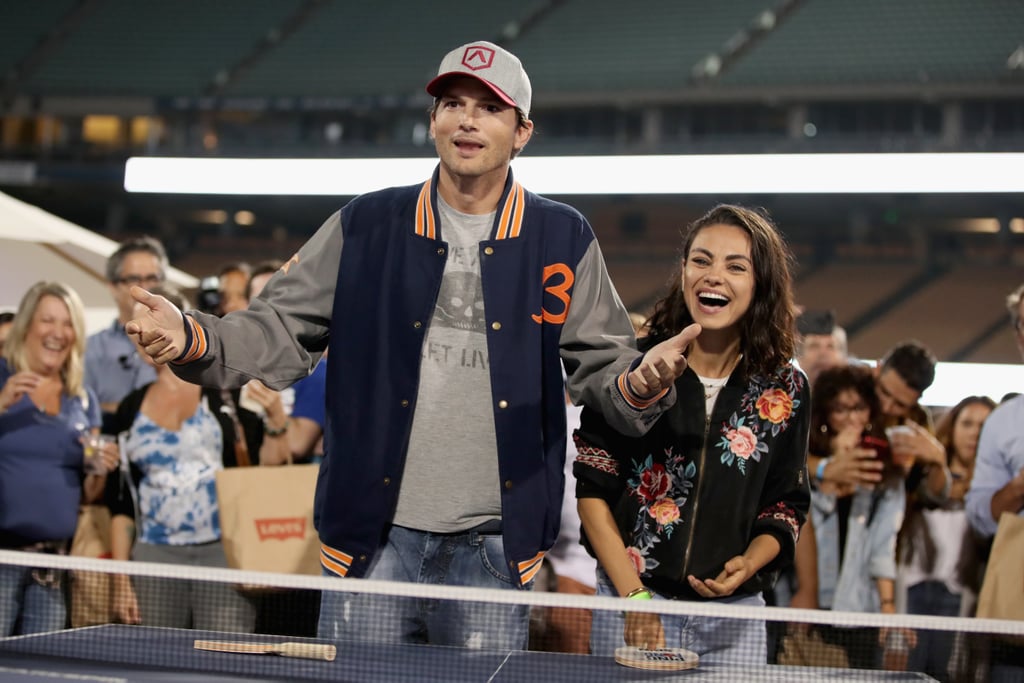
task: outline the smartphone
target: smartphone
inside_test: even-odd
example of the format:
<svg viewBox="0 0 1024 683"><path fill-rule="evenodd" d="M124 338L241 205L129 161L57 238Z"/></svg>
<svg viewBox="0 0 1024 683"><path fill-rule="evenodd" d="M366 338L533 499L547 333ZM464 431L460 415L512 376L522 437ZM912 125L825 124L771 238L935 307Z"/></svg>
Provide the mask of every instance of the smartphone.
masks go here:
<svg viewBox="0 0 1024 683"><path fill-rule="evenodd" d="M876 451L876 457L886 462L891 461L892 455L890 443L886 439L867 434L862 436L859 446L866 449L872 449Z"/></svg>

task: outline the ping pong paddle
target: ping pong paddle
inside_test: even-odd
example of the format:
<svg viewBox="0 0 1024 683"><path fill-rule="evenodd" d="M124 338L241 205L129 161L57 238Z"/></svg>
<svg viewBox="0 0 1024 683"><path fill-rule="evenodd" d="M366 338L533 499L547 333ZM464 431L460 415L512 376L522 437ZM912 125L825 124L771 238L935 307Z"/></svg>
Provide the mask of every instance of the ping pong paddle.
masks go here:
<svg viewBox="0 0 1024 683"><path fill-rule="evenodd" d="M682 648L667 648L648 650L633 646L626 646L615 649L615 662L625 666L642 669L673 671L697 668L699 661L699 656L692 651Z"/></svg>
<svg viewBox="0 0 1024 683"><path fill-rule="evenodd" d="M221 652L247 654L268 654L288 657L332 661L336 659L336 647L332 645L312 643L293 642L269 643L254 643L194 640L194 649Z"/></svg>

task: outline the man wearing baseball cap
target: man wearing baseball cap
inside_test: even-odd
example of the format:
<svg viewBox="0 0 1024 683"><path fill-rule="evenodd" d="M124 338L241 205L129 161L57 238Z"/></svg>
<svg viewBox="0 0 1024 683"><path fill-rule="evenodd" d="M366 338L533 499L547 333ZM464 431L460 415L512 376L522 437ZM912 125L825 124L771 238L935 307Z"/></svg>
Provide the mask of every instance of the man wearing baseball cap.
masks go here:
<svg viewBox="0 0 1024 683"><path fill-rule="evenodd" d="M237 386L254 377L279 390L307 375L329 342L324 460L319 477L315 507L324 573L334 576L510 589L530 588L559 530L566 432L562 371L564 362L571 399L596 407L623 430L642 431L675 397L670 391L643 398L637 374L653 362L638 359L629 318L612 285L591 227L576 209L529 192L514 179L509 163L531 138L531 85L519 59L496 44L480 41L449 51L426 90L436 98L429 124L440 161L431 178L419 185L381 190L358 197L336 212L267 285L249 309L218 318L191 311L184 316L163 300L137 288L135 297L149 308L128 329L157 362L174 361L174 372L196 383ZM525 605L481 604L470 610L453 602L323 591L319 635L332 640L429 643L499 649L526 647L528 616Z"/></svg>

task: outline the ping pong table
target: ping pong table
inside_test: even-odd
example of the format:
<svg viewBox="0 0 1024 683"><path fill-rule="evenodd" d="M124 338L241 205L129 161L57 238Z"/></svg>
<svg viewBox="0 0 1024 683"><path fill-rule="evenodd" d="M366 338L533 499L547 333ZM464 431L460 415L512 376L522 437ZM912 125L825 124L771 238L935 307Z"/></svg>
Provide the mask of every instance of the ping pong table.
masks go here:
<svg viewBox="0 0 1024 683"><path fill-rule="evenodd" d="M303 640L263 635L224 633L123 625L107 625L0 639L0 683L53 681L60 680L143 683L257 681L318 681L450 683L461 681L505 683L637 681L735 681L768 680L801 682L824 681L932 681L923 674L866 670L828 669L778 666L742 667L701 666L689 671L666 672L632 669L616 664L613 658L529 651L490 651L422 645L397 646L338 644L337 658L333 662L195 650L194 640L264 643Z"/></svg>

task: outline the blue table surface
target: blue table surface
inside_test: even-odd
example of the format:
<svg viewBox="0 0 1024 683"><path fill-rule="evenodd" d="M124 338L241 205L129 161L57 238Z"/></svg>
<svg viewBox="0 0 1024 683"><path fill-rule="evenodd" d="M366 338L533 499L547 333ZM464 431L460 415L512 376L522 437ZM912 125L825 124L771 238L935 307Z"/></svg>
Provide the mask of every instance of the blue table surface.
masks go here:
<svg viewBox="0 0 1024 683"><path fill-rule="evenodd" d="M262 655L247 655L194 650L194 639L265 643L300 639L266 635L236 634L122 625L109 625L0 639L0 679L1 683L54 681L61 680L154 683L193 681L347 681L362 683L405 681L423 683L485 682L506 683L636 681L797 681L932 681L923 674L775 666L745 667L716 667L709 665L682 672L664 672L633 669L616 664L612 658L529 651L490 651L422 645L399 646L339 644L336 661L326 662Z"/></svg>

